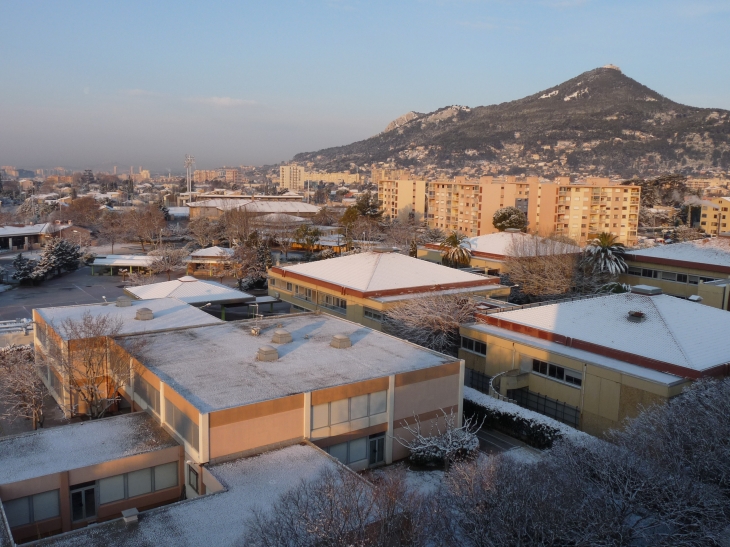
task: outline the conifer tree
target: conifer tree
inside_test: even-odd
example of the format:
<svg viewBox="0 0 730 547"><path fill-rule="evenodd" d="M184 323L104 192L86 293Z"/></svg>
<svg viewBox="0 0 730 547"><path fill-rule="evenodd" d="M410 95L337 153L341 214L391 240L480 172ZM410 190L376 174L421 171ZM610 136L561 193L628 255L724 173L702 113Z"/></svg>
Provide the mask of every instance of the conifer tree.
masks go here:
<svg viewBox="0 0 730 547"><path fill-rule="evenodd" d="M37 261L25 258L21 252L16 257L13 262L13 266L15 270L12 276L13 279L17 280L22 284L29 284L36 280L34 273L37 265Z"/></svg>

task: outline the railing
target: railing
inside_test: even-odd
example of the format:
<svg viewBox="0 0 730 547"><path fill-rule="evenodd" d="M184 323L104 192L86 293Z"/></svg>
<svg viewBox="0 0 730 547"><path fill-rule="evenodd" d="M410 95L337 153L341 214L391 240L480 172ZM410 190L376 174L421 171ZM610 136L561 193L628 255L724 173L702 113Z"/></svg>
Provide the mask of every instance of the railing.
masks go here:
<svg viewBox="0 0 730 547"><path fill-rule="evenodd" d="M509 371L498 374L491 379L489 387L489 394L490 396L499 400L507 402L516 403L516 401L500 394L500 387L501 377L505 375Z"/></svg>
<svg viewBox="0 0 730 547"><path fill-rule="evenodd" d="M481 311L479 313L486 315L516 310L543 306L567 302L577 301L606 296L605 294L594 294L588 295L552 300L522 305L516 305L507 309L493 309Z"/></svg>

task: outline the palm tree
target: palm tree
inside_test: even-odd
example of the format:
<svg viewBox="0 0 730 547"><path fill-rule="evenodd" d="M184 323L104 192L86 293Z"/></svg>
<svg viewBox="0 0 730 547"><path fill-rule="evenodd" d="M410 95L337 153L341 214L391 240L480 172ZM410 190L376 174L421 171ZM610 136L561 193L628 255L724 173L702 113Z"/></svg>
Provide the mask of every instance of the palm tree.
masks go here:
<svg viewBox="0 0 730 547"><path fill-rule="evenodd" d="M470 265L471 256L471 252L469 248L471 245L466 235L456 231L452 231L451 234L443 239L440 244L440 249L443 253L442 262L446 265L453 267L457 267L461 265L466 266Z"/></svg>
<svg viewBox="0 0 730 547"><path fill-rule="evenodd" d="M626 250L624 245L618 241L618 236L607 232L602 232L586 246L583 261L597 273L606 272L614 276L627 271L627 266L624 257Z"/></svg>

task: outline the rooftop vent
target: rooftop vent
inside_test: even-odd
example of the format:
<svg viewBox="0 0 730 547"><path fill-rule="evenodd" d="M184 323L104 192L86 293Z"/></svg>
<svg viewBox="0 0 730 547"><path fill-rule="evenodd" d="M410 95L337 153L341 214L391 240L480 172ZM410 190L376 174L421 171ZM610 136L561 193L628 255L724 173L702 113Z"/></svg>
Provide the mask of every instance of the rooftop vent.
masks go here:
<svg viewBox="0 0 730 547"><path fill-rule="evenodd" d="M147 320L152 320L154 317L152 310L148 308L141 308L137 310L136 314L135 319L144 321Z"/></svg>
<svg viewBox="0 0 730 547"><path fill-rule="evenodd" d="M183 276L178 279L178 281L183 282L193 282L198 281L198 279L192 276Z"/></svg>
<svg viewBox="0 0 730 547"><path fill-rule="evenodd" d="M703 298L701 296L697 295L693 295L688 297L688 300L692 302L698 303L702 302Z"/></svg>
<svg viewBox="0 0 730 547"><path fill-rule="evenodd" d="M394 248L392 247L378 246L380 247L376 247L372 248L372 252L377 253L390 253L394 251Z"/></svg>
<svg viewBox="0 0 730 547"><path fill-rule="evenodd" d="M272 341L274 343L280 344L284 344L288 343L292 341L292 337L290 333L284 329L276 329L273 334Z"/></svg>
<svg viewBox="0 0 730 547"><path fill-rule="evenodd" d="M257 360L269 362L278 360L279 355L277 350L274 347L266 345L259 348L257 355Z"/></svg>
<svg viewBox="0 0 730 547"><path fill-rule="evenodd" d="M661 295L662 291L660 288L647 285L636 285L631 288L631 292L637 294L652 296L655 295Z"/></svg>
<svg viewBox="0 0 730 547"><path fill-rule="evenodd" d="M645 320L646 316L644 312L640 311L629 311L628 314L628 320L632 322L641 322Z"/></svg>
<svg viewBox="0 0 730 547"><path fill-rule="evenodd" d="M139 512L137 508L128 509L121 511L124 522L128 524L133 523L138 521L138 516Z"/></svg>
<svg viewBox="0 0 730 547"><path fill-rule="evenodd" d="M333 336L330 345L333 347L338 349L351 347L352 344L349 336L345 334L337 334Z"/></svg>
<svg viewBox="0 0 730 547"><path fill-rule="evenodd" d="M522 233L522 231L520 229L516 228L507 228L503 231L507 233Z"/></svg>
<svg viewBox="0 0 730 547"><path fill-rule="evenodd" d="M125 296L119 296L116 300L116 307L130 307L131 305L131 300L129 297Z"/></svg>

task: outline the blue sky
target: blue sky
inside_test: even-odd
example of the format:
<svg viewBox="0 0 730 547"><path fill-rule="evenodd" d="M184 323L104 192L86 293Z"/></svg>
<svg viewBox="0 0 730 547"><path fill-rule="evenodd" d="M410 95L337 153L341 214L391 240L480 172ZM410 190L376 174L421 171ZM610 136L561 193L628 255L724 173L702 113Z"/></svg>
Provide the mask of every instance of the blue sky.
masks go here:
<svg viewBox="0 0 730 547"><path fill-rule="evenodd" d="M349 143L378 133L393 119L410 110L426 112L451 104L478 106L521 98L608 63L619 65L624 73L674 100L696 106L730 108L730 1L450 0L397 1L317 0L283 2L61 1L8 0L0 4L0 164L27 167L109 168L112 164L181 171L184 153L194 153L199 168L227 165L272 163L290 159L296 153Z"/></svg>

